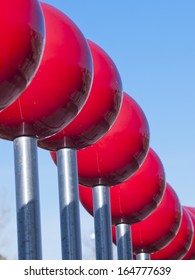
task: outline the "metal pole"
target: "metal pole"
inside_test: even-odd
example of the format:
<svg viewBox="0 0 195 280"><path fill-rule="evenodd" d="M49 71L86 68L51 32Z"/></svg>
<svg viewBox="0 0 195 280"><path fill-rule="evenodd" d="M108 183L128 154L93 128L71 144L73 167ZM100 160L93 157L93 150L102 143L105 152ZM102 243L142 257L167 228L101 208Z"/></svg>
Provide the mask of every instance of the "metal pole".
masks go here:
<svg viewBox="0 0 195 280"><path fill-rule="evenodd" d="M108 187L100 185L98 186L93 187L93 204L94 210L93 208L94 216L95 237L96 249L96 259L99 260L112 260L113 258L112 245L112 239L111 220L110 199L110 191L109 187Z"/></svg>
<svg viewBox="0 0 195 280"><path fill-rule="evenodd" d="M38 260L42 259L41 233L39 191L38 169L37 150L37 140L31 137L22 136L17 138L13 141L14 147L15 176L16 188L16 196L17 218L18 246L18 258L21 260Z"/></svg>
<svg viewBox="0 0 195 280"><path fill-rule="evenodd" d="M117 246L118 260L131 260L133 259L132 248L131 232L130 225L128 224L118 224L116 227L116 234Z"/></svg>
<svg viewBox="0 0 195 280"><path fill-rule="evenodd" d="M57 154L58 177L59 191L60 217L61 231L61 237L62 259L65 260L81 260L82 258L81 238L80 221L79 199L78 190L78 180L77 161L77 157L76 150L70 149L68 148L58 149Z"/></svg>
<svg viewBox="0 0 195 280"><path fill-rule="evenodd" d="M139 253L136 255L136 260L150 260L151 258L150 259L150 254L143 252Z"/></svg>

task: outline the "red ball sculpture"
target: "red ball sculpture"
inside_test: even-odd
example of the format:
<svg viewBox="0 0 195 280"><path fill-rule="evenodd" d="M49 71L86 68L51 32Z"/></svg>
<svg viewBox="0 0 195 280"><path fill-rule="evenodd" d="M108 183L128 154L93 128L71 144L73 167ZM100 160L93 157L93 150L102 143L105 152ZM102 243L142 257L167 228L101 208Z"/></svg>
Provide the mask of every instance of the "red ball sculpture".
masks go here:
<svg viewBox="0 0 195 280"><path fill-rule="evenodd" d="M122 100L122 84L120 76L114 63L104 50L94 43L88 40L88 42L92 56L94 71L94 76L89 96L83 108L74 120L62 130L55 135L39 141L38 145L43 148L53 151L63 148L81 149L95 143L110 129L118 114Z"/></svg>
<svg viewBox="0 0 195 280"><path fill-rule="evenodd" d="M32 82L19 98L12 104L0 113L0 137L11 140L19 136L30 136L38 138L43 138L58 132L76 116L83 106L88 96L93 74L92 69L92 61L90 51L87 43L83 35L76 25L63 13L50 5L43 3L41 5L45 19L46 33L46 43L41 63L37 72Z"/></svg>
<svg viewBox="0 0 195 280"><path fill-rule="evenodd" d="M193 225L189 215L187 211L183 206L182 208L182 219L181 224L177 233L175 237L167 246L156 252L152 254L151 255L151 259L154 260L178 260L183 258L187 253L192 243L194 232Z"/></svg>
<svg viewBox="0 0 195 280"><path fill-rule="evenodd" d="M4 1L0 0L0 5L0 110L5 108L17 99L17 98L25 89L28 86L35 74L39 65L44 46L44 39L45 35L43 14L38 0L8 0Z"/></svg>
<svg viewBox="0 0 195 280"><path fill-rule="evenodd" d="M150 148L146 158L141 166L135 174L124 182L120 184L110 188L111 213L112 219L112 224L115 225L122 223L131 224L138 222L142 220L152 213L156 208L160 202L163 196L165 188L165 174L163 166L159 158L155 152ZM80 185L79 188L80 200L85 209L93 216L93 208L92 189Z"/></svg>
<svg viewBox="0 0 195 280"><path fill-rule="evenodd" d="M149 254L157 251L169 244L174 237L177 233L179 229L181 221L181 206L178 198L175 192L172 187L168 184L166 184L166 189L163 197L158 207L152 214L142 221L131 226L133 250L135 254L143 252Z"/></svg>
<svg viewBox="0 0 195 280"><path fill-rule="evenodd" d="M143 112L136 102L128 95L124 93L121 109L117 118L111 129L96 143L82 150L78 150L78 172L80 184L91 187L99 185L110 186L116 185L127 179L137 171L147 154L149 146L149 129L147 120Z"/></svg>
<svg viewBox="0 0 195 280"><path fill-rule="evenodd" d="M187 253L183 258L183 260L195 260L195 215L193 214L194 212L195 214L194 209L193 207L184 206L184 207L189 214L192 222L194 231L193 236L193 238L191 246L188 251Z"/></svg>

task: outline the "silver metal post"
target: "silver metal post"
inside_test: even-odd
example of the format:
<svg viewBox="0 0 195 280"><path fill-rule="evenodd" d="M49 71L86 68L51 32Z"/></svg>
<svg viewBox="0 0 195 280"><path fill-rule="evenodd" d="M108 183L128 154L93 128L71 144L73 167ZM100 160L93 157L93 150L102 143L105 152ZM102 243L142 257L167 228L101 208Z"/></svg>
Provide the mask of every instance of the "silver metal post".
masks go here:
<svg viewBox="0 0 195 280"><path fill-rule="evenodd" d="M139 253L136 255L136 260L150 260L151 258L150 259L150 254L143 252Z"/></svg>
<svg viewBox="0 0 195 280"><path fill-rule="evenodd" d="M65 260L81 260L82 258L81 238L80 221L79 199L78 190L78 182L77 161L77 157L76 150L70 149L68 148L58 149L57 154L58 177L59 191L60 217L61 231L61 237L62 259Z"/></svg>
<svg viewBox="0 0 195 280"><path fill-rule="evenodd" d="M16 196L17 218L18 246L18 258L21 260L38 260L42 259L41 231L40 215L39 194L38 166L37 153L37 140L31 137L22 136L17 138L13 141L14 147L15 176L16 188Z"/></svg>
<svg viewBox="0 0 195 280"><path fill-rule="evenodd" d="M112 260L113 258L112 245L112 239L111 220L110 199L110 188L105 186L100 185L98 186L93 187L93 200L94 222L95 232L96 254L96 259L99 260Z"/></svg>
<svg viewBox="0 0 195 280"><path fill-rule="evenodd" d="M131 260L133 259L132 248L131 232L130 225L128 224L118 224L116 227L116 232L117 248L118 260Z"/></svg>

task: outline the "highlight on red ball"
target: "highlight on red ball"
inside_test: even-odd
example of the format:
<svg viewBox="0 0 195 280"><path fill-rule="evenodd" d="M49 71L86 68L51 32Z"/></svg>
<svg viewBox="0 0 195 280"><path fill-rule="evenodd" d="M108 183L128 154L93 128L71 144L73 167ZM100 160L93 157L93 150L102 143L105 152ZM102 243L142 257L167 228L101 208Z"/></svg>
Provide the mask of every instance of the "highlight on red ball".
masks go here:
<svg viewBox="0 0 195 280"><path fill-rule="evenodd" d="M82 149L97 142L102 136L106 134L113 124L119 112L122 100L122 84L120 76L115 64L106 52L100 47L89 39L88 42L92 56L94 71L93 80L89 96L84 106L78 115L71 122L71 123L58 133L50 137L38 141L38 145L43 148L53 151L63 148Z"/></svg>
<svg viewBox="0 0 195 280"><path fill-rule="evenodd" d="M78 167L79 183L83 185L91 187L99 185L110 186L116 185L124 181L136 172L142 163L146 156L149 148L149 126L145 115L140 107L133 98L126 93L124 93L121 109L116 120L110 130L98 141L94 144L84 149L78 151Z"/></svg>
<svg viewBox="0 0 195 280"><path fill-rule="evenodd" d="M0 82L0 110L5 108L16 100L29 84L37 71L43 51L45 34L43 14L38 0L15 0L8 0L4 1L1 1L0 6Z"/></svg>
<svg viewBox="0 0 195 280"><path fill-rule="evenodd" d="M115 225L123 223L128 224L132 224L140 221L144 219L152 213L156 208L159 204L164 194L166 181L165 180L165 172L162 163L157 155L154 150L150 148L145 160L141 166L135 174L131 177L125 181L118 185L114 186L110 188L110 194L111 212L112 224ZM80 200L85 209L93 216L93 204L92 189L81 185L79 185L79 190Z"/></svg>
<svg viewBox="0 0 195 280"><path fill-rule="evenodd" d="M195 207L185 206L185 209L189 212L195 216Z"/></svg>
<svg viewBox="0 0 195 280"><path fill-rule="evenodd" d="M56 133L67 125L79 112L88 98L90 88L93 76L93 71L92 60L90 50L86 40L79 28L63 13L57 9L45 3L41 3L41 7L43 12L45 22L46 34L46 39L44 51L40 65L33 80L20 97L8 107L3 110L0 114L0 132L1 138L12 140L19 136L30 136L38 138L43 138ZM34 0L29 2L37 3ZM18 4L16 8L13 12L18 9ZM30 1L24 0L25 3ZM35 14L31 14L36 18Z"/></svg>

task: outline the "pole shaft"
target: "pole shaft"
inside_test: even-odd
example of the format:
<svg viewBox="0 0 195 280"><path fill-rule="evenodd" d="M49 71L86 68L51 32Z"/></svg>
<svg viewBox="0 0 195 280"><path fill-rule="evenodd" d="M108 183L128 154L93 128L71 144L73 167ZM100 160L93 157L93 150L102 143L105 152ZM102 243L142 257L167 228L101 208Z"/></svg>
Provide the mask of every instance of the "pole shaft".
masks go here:
<svg viewBox="0 0 195 280"><path fill-rule="evenodd" d="M136 255L136 260L150 260L151 258L150 259L150 254L143 252L139 253Z"/></svg>
<svg viewBox="0 0 195 280"><path fill-rule="evenodd" d="M99 260L112 260L113 258L112 245L112 237L111 220L110 199L110 191L109 187L105 187L105 186L100 185L98 186L93 187L93 204L94 210L93 208L94 216L95 237L96 249L96 259Z"/></svg>
<svg viewBox="0 0 195 280"><path fill-rule="evenodd" d="M16 196L17 218L18 246L18 258L21 260L38 260L42 258L41 233L40 213L39 190L38 170L37 149L37 140L31 137L22 136L17 138L13 141L14 147L15 176L16 188Z"/></svg>
<svg viewBox="0 0 195 280"><path fill-rule="evenodd" d="M78 180L77 161L77 157L76 150L65 148L57 150L58 177L59 191L60 217L61 231L61 237L62 259L65 260L81 260L82 258L81 238L80 221L79 199L78 190Z"/></svg>
<svg viewBox="0 0 195 280"><path fill-rule="evenodd" d="M117 248L118 260L131 260L133 259L132 250L131 230L129 224L119 224L116 226L116 230Z"/></svg>

